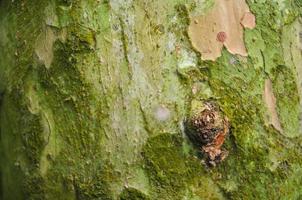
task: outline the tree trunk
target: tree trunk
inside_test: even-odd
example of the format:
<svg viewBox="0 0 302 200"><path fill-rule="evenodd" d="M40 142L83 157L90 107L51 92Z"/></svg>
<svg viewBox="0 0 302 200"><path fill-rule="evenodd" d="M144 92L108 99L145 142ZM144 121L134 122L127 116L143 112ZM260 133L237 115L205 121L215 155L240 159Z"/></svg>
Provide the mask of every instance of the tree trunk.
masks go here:
<svg viewBox="0 0 302 200"><path fill-rule="evenodd" d="M5 199L148 199L191 199L302 199L302 193L302 139L301 135L302 53L301 0L274 1L270 0L247 0L250 10L256 17L256 28L244 30L244 42L248 56L233 55L227 48L223 49L220 57L211 61L203 59L188 31L194 16L206 16L215 6L213 0L12 0L0 0L0 84L1 101L0 129L0 178L0 198ZM190 120L200 108L208 101L214 102L230 124L230 130L221 149L228 151L228 156L213 166L208 165L204 151L187 138L185 121ZM222 17L222 24L228 30L233 30L227 19ZM217 40L222 43L231 36L220 34Z"/></svg>

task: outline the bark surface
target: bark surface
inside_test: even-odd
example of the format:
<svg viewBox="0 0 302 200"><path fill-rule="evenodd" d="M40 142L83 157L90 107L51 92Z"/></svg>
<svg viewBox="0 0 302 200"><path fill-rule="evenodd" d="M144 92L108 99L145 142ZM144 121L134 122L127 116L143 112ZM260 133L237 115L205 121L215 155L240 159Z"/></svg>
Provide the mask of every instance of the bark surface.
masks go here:
<svg viewBox="0 0 302 200"><path fill-rule="evenodd" d="M230 54L225 48L217 61L203 61L199 52L195 51L188 35L190 20L196 16L206 15L213 8L215 0L0 0L0 160L0 199L64 199L68 200L85 199L116 199L133 200L137 199L190 200L213 199L302 199L302 139L301 135L302 59L302 50L301 0L246 0L250 10L256 17L256 28L243 30L244 41L248 56L244 57ZM229 152L228 157L215 167L210 168L205 165L199 150L189 140L184 132L184 121L193 116L205 100L215 101L229 121L232 130L222 146Z"/></svg>

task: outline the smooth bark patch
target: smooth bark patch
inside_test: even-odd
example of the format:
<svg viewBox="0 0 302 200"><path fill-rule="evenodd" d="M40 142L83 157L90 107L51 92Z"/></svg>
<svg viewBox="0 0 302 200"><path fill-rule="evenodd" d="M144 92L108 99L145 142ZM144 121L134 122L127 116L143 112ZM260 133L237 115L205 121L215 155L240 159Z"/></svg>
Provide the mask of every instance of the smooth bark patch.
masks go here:
<svg viewBox="0 0 302 200"><path fill-rule="evenodd" d="M276 108L276 99L274 94L273 91L272 83L270 79L266 79L265 82L265 86L263 96L265 102L269 113L270 119L269 118L269 123L273 125L278 131L283 132L278 115Z"/></svg>
<svg viewBox="0 0 302 200"><path fill-rule="evenodd" d="M46 27L45 31L42 32L38 37L36 41L35 48L35 52L41 62L48 68L50 67L54 56L53 51L53 45L56 40L59 39L62 41L65 41L66 39L66 30L63 29L57 34L53 31L51 27Z"/></svg>
<svg viewBox="0 0 302 200"><path fill-rule="evenodd" d="M253 29L256 25L255 20L255 16L251 13L248 6L244 0L216 0L214 8L204 15L197 16L192 18L188 29L188 33L194 48L201 53L202 60L215 60L221 56L221 51L224 45L231 54L237 54L243 56L248 56L247 51L245 47L243 36L243 27Z"/></svg>

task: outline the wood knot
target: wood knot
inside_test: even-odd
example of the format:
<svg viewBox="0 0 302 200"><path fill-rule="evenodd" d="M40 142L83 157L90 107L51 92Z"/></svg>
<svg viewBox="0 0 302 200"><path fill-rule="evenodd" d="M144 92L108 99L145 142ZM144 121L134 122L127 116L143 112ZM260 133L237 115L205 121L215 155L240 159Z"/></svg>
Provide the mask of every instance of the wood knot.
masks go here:
<svg viewBox="0 0 302 200"><path fill-rule="evenodd" d="M213 102L204 102L204 108L188 119L186 121L185 125L186 133L193 144L201 151L205 158L207 165L212 166L216 166L216 164L220 162L226 158L228 154L227 150L222 150L222 146L224 143L226 137L229 133L229 128L230 126L227 117L223 115L218 106Z"/></svg>

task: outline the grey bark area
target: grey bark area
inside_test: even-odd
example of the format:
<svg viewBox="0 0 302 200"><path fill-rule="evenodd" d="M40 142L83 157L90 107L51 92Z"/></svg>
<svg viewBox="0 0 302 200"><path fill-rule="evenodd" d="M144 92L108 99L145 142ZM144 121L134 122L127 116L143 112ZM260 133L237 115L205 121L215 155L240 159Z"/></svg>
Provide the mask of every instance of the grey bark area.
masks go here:
<svg viewBox="0 0 302 200"><path fill-rule="evenodd" d="M232 1L214 0L14 0L0 0L0 195L0 199L50 199L83 200L87 199L116 200L160 199L167 200L240 199L302 199L301 101L302 86L302 4L300 0L285 0L281 1L263 0ZM219 27L224 29L212 40L220 45L208 45L215 49L215 55L204 56L196 33L209 33L209 39L214 34L209 31L216 21L219 16ZM232 8L238 4L242 10L228 10L227 15L214 13L215 9ZM199 120L199 116L203 117L196 124L203 127L186 127L190 119ZM212 103L217 110L207 119L207 107ZM207 143L198 136L206 127ZM213 119L211 126L201 125L208 119ZM241 11L248 12L243 20L238 17ZM189 140L188 131L199 137ZM199 20L210 26L197 25ZM208 15L216 19L205 20ZM205 35L201 35L203 41L208 39ZM240 53L232 55L234 49ZM256 20L255 28L253 23L254 15ZM233 20L233 12L238 14ZM241 45L238 51L236 44Z"/></svg>

